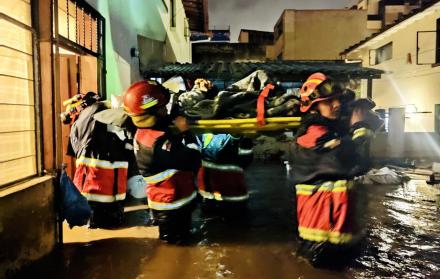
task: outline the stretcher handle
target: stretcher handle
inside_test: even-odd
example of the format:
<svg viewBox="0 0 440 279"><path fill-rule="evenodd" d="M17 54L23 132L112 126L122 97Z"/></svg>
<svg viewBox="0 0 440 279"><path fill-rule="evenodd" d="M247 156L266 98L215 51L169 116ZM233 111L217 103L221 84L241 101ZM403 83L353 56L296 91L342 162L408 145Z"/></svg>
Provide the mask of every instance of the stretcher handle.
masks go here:
<svg viewBox="0 0 440 279"><path fill-rule="evenodd" d="M275 88L276 87L272 84L267 84L263 89L258 98L257 103L257 125L260 126L264 126L266 123L264 116L265 112L264 102L268 95L271 90Z"/></svg>

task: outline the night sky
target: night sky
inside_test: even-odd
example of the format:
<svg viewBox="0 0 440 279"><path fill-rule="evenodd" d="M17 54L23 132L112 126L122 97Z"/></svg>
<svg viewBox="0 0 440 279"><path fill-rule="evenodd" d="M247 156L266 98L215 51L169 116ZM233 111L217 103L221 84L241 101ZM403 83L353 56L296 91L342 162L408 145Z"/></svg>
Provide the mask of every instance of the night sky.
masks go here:
<svg viewBox="0 0 440 279"><path fill-rule="evenodd" d="M209 0L209 14L210 28L214 27L223 28L231 25L231 41L237 41L240 29L253 29L265 31L273 31L274 26L284 9L335 9L349 7L358 2L357 0Z"/></svg>

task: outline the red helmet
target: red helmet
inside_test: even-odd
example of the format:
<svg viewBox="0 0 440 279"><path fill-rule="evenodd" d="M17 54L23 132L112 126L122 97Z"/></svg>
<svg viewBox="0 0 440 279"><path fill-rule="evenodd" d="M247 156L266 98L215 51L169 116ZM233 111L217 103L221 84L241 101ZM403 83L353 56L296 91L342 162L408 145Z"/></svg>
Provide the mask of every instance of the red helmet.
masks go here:
<svg viewBox="0 0 440 279"><path fill-rule="evenodd" d="M146 114L153 108L157 108L165 106L169 102L170 96L169 91L155 81L138 81L140 82L133 83L126 91L123 96L123 102L124 110L131 116L137 116L141 115Z"/></svg>
<svg viewBox="0 0 440 279"><path fill-rule="evenodd" d="M322 73L318 72L308 77L308 78L301 87L300 92L301 99L300 108L301 112L307 112L311 107L315 103L325 100L337 97L342 94L342 89L337 85L328 77Z"/></svg>

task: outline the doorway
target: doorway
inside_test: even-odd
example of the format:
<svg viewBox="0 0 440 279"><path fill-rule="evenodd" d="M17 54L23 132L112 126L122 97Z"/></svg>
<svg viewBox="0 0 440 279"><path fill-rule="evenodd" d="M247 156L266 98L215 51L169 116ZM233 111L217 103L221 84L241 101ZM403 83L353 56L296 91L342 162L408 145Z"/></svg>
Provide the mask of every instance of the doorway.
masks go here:
<svg viewBox="0 0 440 279"><path fill-rule="evenodd" d="M60 47L60 62L59 69L60 89L61 111L65 111L66 107L62 105L64 101L69 99L79 93L84 94L91 91L97 93L98 93L98 59L93 56L76 53ZM75 171L75 158L67 155L67 154L70 131L71 125L63 124L61 129L62 137L62 142L63 162L67 165L66 172L72 179Z"/></svg>

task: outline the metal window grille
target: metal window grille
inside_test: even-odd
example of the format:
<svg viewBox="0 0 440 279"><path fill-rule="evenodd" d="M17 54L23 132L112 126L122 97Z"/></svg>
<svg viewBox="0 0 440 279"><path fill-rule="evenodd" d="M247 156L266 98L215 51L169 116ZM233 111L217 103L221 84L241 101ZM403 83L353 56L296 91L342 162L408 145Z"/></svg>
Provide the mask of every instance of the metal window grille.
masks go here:
<svg viewBox="0 0 440 279"><path fill-rule="evenodd" d="M71 0L58 0L58 26L59 34L64 41L69 41L82 49L88 53L98 57L103 54L102 47L104 19L96 10L84 1L78 0L77 1Z"/></svg>

